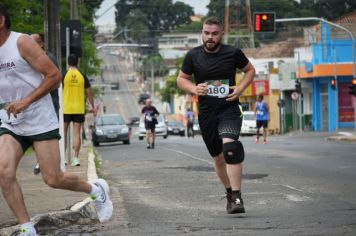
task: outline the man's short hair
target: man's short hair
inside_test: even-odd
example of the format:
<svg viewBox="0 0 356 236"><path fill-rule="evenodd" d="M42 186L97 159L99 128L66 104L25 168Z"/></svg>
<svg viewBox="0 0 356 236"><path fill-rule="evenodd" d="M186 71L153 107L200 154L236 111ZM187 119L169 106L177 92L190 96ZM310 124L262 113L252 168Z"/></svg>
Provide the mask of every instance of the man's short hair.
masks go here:
<svg viewBox="0 0 356 236"><path fill-rule="evenodd" d="M208 17L205 21L204 19L204 24L211 25L217 25L221 28L223 28L223 26L224 26L222 22L218 17L212 16L213 17Z"/></svg>
<svg viewBox="0 0 356 236"><path fill-rule="evenodd" d="M77 66L78 64L78 57L74 54L70 54L68 57L68 65L73 66Z"/></svg>
<svg viewBox="0 0 356 236"><path fill-rule="evenodd" d="M4 4L0 3L0 16L4 16L5 18L5 25L7 29L10 29L11 25L11 22L9 14L7 10L7 9Z"/></svg>

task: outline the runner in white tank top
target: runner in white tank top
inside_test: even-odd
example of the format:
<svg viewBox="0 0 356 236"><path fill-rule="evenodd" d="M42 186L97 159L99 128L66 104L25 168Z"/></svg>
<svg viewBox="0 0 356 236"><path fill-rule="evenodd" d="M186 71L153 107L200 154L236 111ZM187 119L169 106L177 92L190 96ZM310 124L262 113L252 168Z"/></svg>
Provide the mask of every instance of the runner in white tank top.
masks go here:
<svg viewBox="0 0 356 236"><path fill-rule="evenodd" d="M0 1L0 101L2 105L0 113L2 122L0 129L0 186L5 200L21 225L19 235L28 236L37 235L34 225L30 220L20 186L16 178L17 167L26 149L32 146L41 169L43 179L50 187L88 193L93 197L99 221L104 222L109 220L112 216L113 206L108 194L109 187L105 180L99 179L90 184L74 174L69 172L62 172L59 165L60 161L58 122L56 115L49 93L53 89L57 88L61 80L60 72L37 43L28 36L10 31L11 23L8 11Z"/></svg>
<svg viewBox="0 0 356 236"><path fill-rule="evenodd" d="M43 75L33 69L21 56L17 46L18 39L22 34L14 32L11 32L8 39L0 48L0 104L7 104L24 98L34 91L42 82L44 78ZM8 123L6 119L7 114L4 110L0 111L1 118L2 122L1 126L12 131L17 135L26 136L39 134L53 130L58 128L58 121L50 95L46 94L45 96L31 104L17 115L18 120L14 118Z"/></svg>

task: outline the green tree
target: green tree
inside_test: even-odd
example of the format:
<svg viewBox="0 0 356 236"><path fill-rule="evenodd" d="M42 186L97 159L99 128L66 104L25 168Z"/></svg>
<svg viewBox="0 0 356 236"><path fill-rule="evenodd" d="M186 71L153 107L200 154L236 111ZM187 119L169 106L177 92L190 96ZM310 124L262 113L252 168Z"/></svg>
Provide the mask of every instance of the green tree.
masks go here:
<svg viewBox="0 0 356 236"><path fill-rule="evenodd" d="M115 14L115 19L117 26L117 32L121 32L127 29L132 32L131 38L139 42L140 40L138 31L142 30L141 34L151 38L155 38L162 33L170 31L183 24L189 24L191 21L190 17L194 14L192 7L182 2L178 2L172 3L172 0L118 0L115 6L117 11Z"/></svg>
<svg viewBox="0 0 356 236"><path fill-rule="evenodd" d="M12 23L12 30L29 34L34 33L44 33L44 0L1 0L9 10ZM96 29L94 24L95 12L101 4L102 0L84 0L84 4L80 4L80 18L82 25L82 48L83 54L81 60L81 70L87 75L97 74L99 71L100 59L99 61L96 55L96 46L93 39L96 32ZM60 0L60 20L68 20L70 17L70 1L66 0ZM64 63L61 64L65 67L66 63L64 58ZM62 54L62 58L66 57Z"/></svg>
<svg viewBox="0 0 356 236"><path fill-rule="evenodd" d="M179 71L184 59L184 57L183 57L176 59L176 74L174 75L165 77L165 87L162 88L159 92L161 96L162 101L169 102L171 101L172 96L176 95L182 95L186 94L185 91L181 90L177 85L177 81L176 81Z"/></svg>

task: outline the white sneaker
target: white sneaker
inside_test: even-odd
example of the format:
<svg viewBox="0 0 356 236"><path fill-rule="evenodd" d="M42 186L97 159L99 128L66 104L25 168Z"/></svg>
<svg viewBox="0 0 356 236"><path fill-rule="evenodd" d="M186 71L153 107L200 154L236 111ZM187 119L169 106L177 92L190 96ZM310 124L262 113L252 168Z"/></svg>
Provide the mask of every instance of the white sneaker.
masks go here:
<svg viewBox="0 0 356 236"><path fill-rule="evenodd" d="M92 196L90 197L94 200L93 204L94 203L97 213L99 221L102 223L109 221L111 219L113 211L113 205L111 199L110 201L109 192L109 186L105 180L103 179L96 179L93 184L94 184L100 188L102 192L97 196Z"/></svg>
<svg viewBox="0 0 356 236"><path fill-rule="evenodd" d="M74 157L73 156L71 165L72 167L76 166L80 166L80 162L78 157Z"/></svg>
<svg viewBox="0 0 356 236"><path fill-rule="evenodd" d="M21 228L19 234L17 235L22 236L37 236L38 234L36 232L35 228Z"/></svg>

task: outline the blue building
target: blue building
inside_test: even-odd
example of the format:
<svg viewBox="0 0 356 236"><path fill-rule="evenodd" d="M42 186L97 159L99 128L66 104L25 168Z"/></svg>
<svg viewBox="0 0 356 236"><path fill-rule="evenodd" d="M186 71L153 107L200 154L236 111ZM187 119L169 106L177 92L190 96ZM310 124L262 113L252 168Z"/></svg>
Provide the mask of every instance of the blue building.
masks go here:
<svg viewBox="0 0 356 236"><path fill-rule="evenodd" d="M332 132L342 129L354 129L355 123L354 124L355 116L354 110L355 106L355 98L349 94L349 87L352 82L355 63L352 51L355 49L350 36L347 32L336 28L324 22L317 26L313 36L314 38L307 51L310 53L309 57L305 57L301 59L296 72L298 77L302 83L302 87L309 88L310 100L305 102L310 102L312 118L312 129L315 131L325 131ZM351 19L350 24L339 24L351 31L356 32L356 19L355 14ZM333 89L331 84L333 80L336 81L336 89Z"/></svg>

